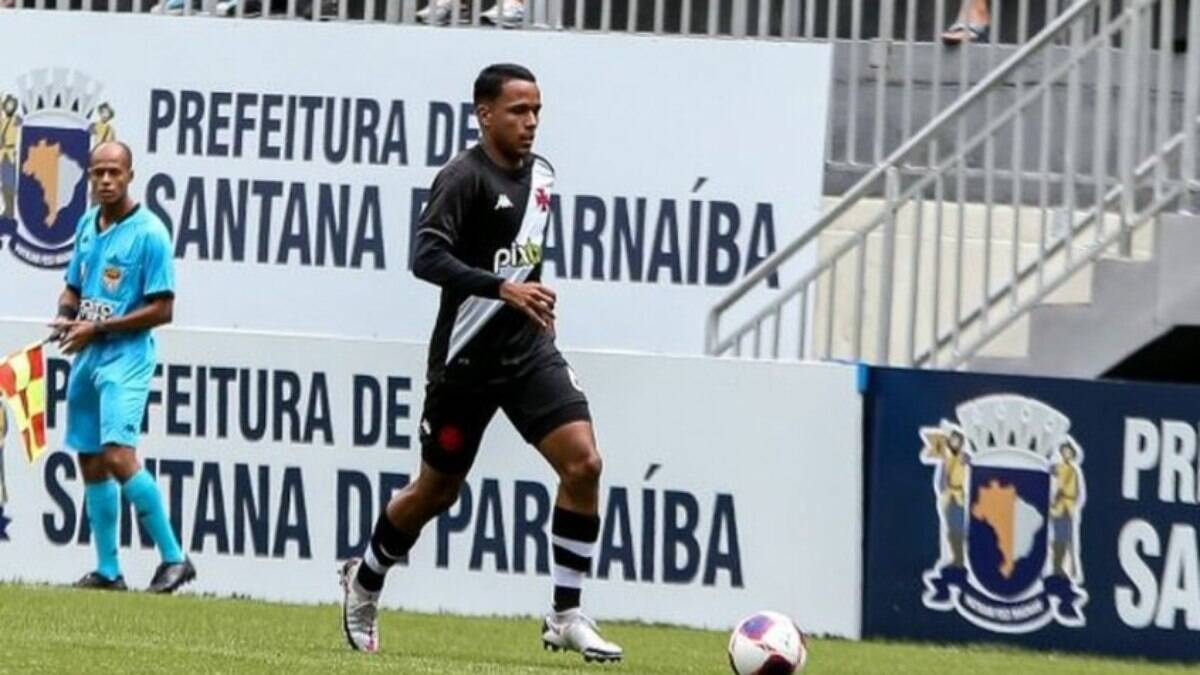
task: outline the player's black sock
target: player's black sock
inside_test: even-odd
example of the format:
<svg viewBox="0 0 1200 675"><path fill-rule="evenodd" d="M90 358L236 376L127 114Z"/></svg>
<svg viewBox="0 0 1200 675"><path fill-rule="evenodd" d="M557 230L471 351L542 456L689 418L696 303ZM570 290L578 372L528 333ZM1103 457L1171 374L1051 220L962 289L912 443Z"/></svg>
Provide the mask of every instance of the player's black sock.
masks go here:
<svg viewBox="0 0 1200 675"><path fill-rule="evenodd" d="M554 611L560 612L579 607L583 577L589 573L592 556L599 532L600 520L599 515L586 515L566 510L556 506L553 513L552 523L554 598Z"/></svg>
<svg viewBox="0 0 1200 675"><path fill-rule="evenodd" d="M356 578L359 585L364 589L371 592L377 592L381 590L386 573L392 566L406 555L417 539L417 535L406 533L395 527L388 518L385 510L380 516L373 531L370 543L363 559L363 564L359 566Z"/></svg>

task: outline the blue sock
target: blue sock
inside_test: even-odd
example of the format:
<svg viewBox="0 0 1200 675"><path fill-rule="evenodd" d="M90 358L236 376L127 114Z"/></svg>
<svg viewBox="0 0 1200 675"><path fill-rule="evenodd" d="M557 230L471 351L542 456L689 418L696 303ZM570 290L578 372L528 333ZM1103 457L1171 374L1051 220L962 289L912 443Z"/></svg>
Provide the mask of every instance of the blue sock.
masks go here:
<svg viewBox="0 0 1200 675"><path fill-rule="evenodd" d="M183 562L184 556L170 524L159 489L154 479L145 469L141 469L124 483L123 487L126 498L133 504L139 520L156 544L165 563L176 563Z"/></svg>
<svg viewBox="0 0 1200 675"><path fill-rule="evenodd" d="M118 483L111 478L103 481L85 483L85 501L94 546L97 556L97 572L109 580L114 580L121 575L118 556L118 528L120 508L120 495Z"/></svg>

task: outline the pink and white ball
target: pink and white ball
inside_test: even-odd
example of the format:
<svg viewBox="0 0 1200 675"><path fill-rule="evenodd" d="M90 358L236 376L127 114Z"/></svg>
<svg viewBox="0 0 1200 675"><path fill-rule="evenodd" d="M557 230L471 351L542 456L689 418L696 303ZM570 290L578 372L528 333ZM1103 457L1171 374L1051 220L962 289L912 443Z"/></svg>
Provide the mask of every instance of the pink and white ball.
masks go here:
<svg viewBox="0 0 1200 675"><path fill-rule="evenodd" d="M742 620L733 631L728 648L728 654L733 672L737 675L791 675L804 669L807 658L807 646L804 634L789 617L774 611L760 611Z"/></svg>

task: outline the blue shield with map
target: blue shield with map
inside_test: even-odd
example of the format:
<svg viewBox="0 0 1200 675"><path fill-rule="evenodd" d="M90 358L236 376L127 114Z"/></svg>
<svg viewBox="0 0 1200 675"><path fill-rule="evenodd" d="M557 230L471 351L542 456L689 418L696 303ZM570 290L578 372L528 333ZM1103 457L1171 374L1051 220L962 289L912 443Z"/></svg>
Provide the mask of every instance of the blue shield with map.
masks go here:
<svg viewBox="0 0 1200 675"><path fill-rule="evenodd" d="M1048 510L1051 486L1048 468L1039 458L1018 450L995 450L979 454L972 463L968 504L967 557L974 577L983 589L999 598L1012 600L1028 595L1042 578L1047 558L1048 544Z"/></svg>
<svg viewBox="0 0 1200 675"><path fill-rule="evenodd" d="M90 139L86 119L61 112L53 111L29 115L22 126L17 165L17 210L22 224L25 243L47 253L60 250L72 243L78 221L87 207L87 170Z"/></svg>
<svg viewBox="0 0 1200 675"><path fill-rule="evenodd" d="M957 404L957 423L942 419L938 426L920 428L922 463L936 467L932 484L941 525L938 562L924 574L923 605L937 611L954 611L977 626L993 632L1013 634L1036 631L1053 621L1063 626L1080 627L1086 623L1082 608L1089 598L1082 584L1078 529L1084 500L1081 447L1069 434L1070 419L1042 401L1014 394L991 394ZM1051 528L1051 512L1058 519Z"/></svg>

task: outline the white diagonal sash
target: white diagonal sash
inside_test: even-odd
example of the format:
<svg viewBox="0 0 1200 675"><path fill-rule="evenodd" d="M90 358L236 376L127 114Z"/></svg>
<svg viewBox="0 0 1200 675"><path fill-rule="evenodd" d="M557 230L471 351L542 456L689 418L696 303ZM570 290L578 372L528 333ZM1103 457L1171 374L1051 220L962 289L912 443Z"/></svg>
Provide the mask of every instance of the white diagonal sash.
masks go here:
<svg viewBox="0 0 1200 675"><path fill-rule="evenodd" d="M544 210L539 206L538 194L542 194L544 199L548 199L554 185L554 173L549 164L540 158L535 158L532 168L531 184L520 229L514 241L523 246L533 242L537 250L541 250L549 217L549 207ZM500 309L503 304L501 300L470 295L459 307L449 341L446 363L450 362ZM533 270L534 264L507 268L498 273L508 281L519 283L525 281Z"/></svg>

